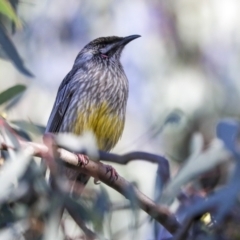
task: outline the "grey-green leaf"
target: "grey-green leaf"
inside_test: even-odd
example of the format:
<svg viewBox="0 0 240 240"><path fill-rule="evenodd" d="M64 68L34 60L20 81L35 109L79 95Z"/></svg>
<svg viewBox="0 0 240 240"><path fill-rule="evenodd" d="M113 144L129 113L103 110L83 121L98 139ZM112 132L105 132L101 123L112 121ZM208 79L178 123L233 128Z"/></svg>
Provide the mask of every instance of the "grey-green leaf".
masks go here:
<svg viewBox="0 0 240 240"><path fill-rule="evenodd" d="M41 125L34 123L29 120L30 121L21 120L17 120L15 121L11 121L11 123L12 123L18 127L19 127L19 130L23 130L28 132L28 131L32 133L37 135L41 135L44 134L45 130L45 127Z"/></svg>
<svg viewBox="0 0 240 240"><path fill-rule="evenodd" d="M29 77L34 77L32 73L29 73L31 72L27 70L14 45L11 40L8 36L6 32L2 26L0 24L0 41L1 51L2 49L5 53L14 64L19 71Z"/></svg>
<svg viewBox="0 0 240 240"><path fill-rule="evenodd" d="M26 90L26 86L25 85L17 84L19 85L14 85L16 86L11 87L4 91L0 93L0 105L10 100Z"/></svg>

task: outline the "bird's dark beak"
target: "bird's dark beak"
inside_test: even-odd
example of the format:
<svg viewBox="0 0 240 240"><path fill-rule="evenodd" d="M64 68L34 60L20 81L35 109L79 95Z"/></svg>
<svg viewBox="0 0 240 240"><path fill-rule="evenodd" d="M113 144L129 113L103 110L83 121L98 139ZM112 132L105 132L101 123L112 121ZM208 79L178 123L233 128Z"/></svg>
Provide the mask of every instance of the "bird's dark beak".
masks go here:
<svg viewBox="0 0 240 240"><path fill-rule="evenodd" d="M112 44L108 45L103 49L101 49L101 51L103 54L107 54L111 52L113 53L117 51L120 47L123 47L130 42L135 39L141 37L140 35L130 35L132 36L128 36L121 39L119 41Z"/></svg>
<svg viewBox="0 0 240 240"><path fill-rule="evenodd" d="M119 47L120 46L124 46L133 40L142 36L138 35L131 35L126 37L125 37L117 43Z"/></svg>

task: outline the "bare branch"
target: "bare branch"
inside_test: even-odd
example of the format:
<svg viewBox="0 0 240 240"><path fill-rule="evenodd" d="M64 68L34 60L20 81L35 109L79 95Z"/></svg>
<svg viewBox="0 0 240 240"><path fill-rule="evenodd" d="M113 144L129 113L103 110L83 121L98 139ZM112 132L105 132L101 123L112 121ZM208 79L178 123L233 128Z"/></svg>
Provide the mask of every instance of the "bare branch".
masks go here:
<svg viewBox="0 0 240 240"><path fill-rule="evenodd" d="M107 162L112 162L124 165L130 162L131 161L138 160L142 160L154 163L163 164L169 165L167 159L162 156L157 155L144 152L137 151L135 152L131 152L123 155L119 155L111 153L103 152L104 151L99 151L99 159L100 159Z"/></svg>
<svg viewBox="0 0 240 240"><path fill-rule="evenodd" d="M167 207L157 205L150 199L133 186L120 175L116 181L112 181L106 173L106 165L100 162L92 161L90 160L86 166L78 166L78 160L77 155L73 153L66 150L62 148L56 148L57 153L60 159L66 164L70 167L74 168L99 180L117 191L123 195L127 198L129 198L129 195L126 190L132 188L138 204L140 208L165 227L170 233L174 234L178 230L180 226L174 215L171 213ZM21 148L29 150L32 155L45 159L51 159L52 157L53 150L48 148L50 147L42 144L31 142L27 142L19 139L19 143ZM142 153L134 155L128 154L126 155L126 159L130 159L131 157L138 158L145 155ZM7 150L8 148L6 144L2 144L1 148ZM49 165L49 162L46 163ZM48 167L52 168L51 166Z"/></svg>

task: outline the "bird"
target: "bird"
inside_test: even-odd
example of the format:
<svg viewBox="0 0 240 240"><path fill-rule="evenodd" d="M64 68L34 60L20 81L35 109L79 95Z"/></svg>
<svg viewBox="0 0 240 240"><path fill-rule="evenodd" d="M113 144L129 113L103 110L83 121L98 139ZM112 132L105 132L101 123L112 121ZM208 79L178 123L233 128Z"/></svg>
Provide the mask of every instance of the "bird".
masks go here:
<svg viewBox="0 0 240 240"><path fill-rule="evenodd" d="M132 35L125 37L111 36L98 38L88 43L78 54L75 60L72 68L60 84L55 101L45 131L47 133L72 133L80 137L85 131L91 131L94 135L96 139L98 149L104 151L109 152L116 144L119 140L123 132L125 122L126 108L128 98L129 88L128 80L120 60L121 54L125 46L133 40L140 37L140 35ZM90 177L85 174L73 170L64 166L66 176L69 180L86 185ZM78 154L79 165L87 164L89 157Z"/></svg>

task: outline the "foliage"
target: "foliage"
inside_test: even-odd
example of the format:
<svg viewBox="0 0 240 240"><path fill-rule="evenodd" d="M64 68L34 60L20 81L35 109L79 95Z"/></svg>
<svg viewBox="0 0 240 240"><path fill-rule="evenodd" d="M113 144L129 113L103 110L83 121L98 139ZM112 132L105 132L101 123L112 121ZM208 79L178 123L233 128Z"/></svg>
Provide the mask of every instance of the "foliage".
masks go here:
<svg viewBox="0 0 240 240"><path fill-rule="evenodd" d="M177 198L180 204L175 214L183 225L174 237L159 225L155 224L156 231L155 235L156 239L225 239L238 239L238 232L234 231L234 225L239 224L240 220L237 213L240 212L240 206L238 201L240 168L240 154L235 144L240 130L240 126L236 121L221 121L217 128L218 137L227 148L220 148L224 145L213 146L206 150L202 150L201 147L196 148L192 155L176 177L171 180L169 176L169 167L159 168L156 189L156 200L160 202L166 202L170 203ZM6 229L8 238L24 237L26 239L52 239L58 235L59 210L64 206L73 219L81 228L83 232L89 239L100 238L104 233L104 229L108 226L108 232L112 239L118 238L128 231L127 229L120 232L113 233L110 226L112 213L117 203L112 202L103 186L94 196L80 197L71 197L57 189L51 189L44 177L43 169L36 164L31 155L19 147L15 134L1 124L0 132L4 142L16 149L17 151L9 150L7 155L3 150L1 159L2 165L0 179L1 183L0 190L1 194L0 201L0 229ZM217 165L221 165L223 159L227 160L230 156L229 151L234 157L235 165L232 176L225 186L203 197L197 193L189 195L181 191L180 188L207 171L215 169ZM29 129L35 128L39 130L38 134L43 134L44 127L21 121L10 122L19 135L31 141L30 132L37 133ZM129 229L137 230L141 225L139 221L137 202L133 189L125 189L130 203L126 207L132 211L133 224ZM5 105L14 98L25 91L26 87L22 85L16 85L0 93L0 105ZM67 240L66 227L62 221L63 234ZM194 164L203 166L195 171ZM16 231L17 227L21 227L22 231ZM88 227L92 225L92 230ZM78 237L81 239L82 233Z"/></svg>
<svg viewBox="0 0 240 240"><path fill-rule="evenodd" d="M16 14L16 13L12 5L12 3L7 0L1 0L0 3L0 13L4 14L6 16L12 21L13 21L14 25L15 23L18 29L19 28L21 27L21 22L17 15Z"/></svg>
<svg viewBox="0 0 240 240"><path fill-rule="evenodd" d="M4 90L1 94L0 92L0 105L8 101L25 91L26 87L23 85L19 85L21 84L17 85L16 85L10 88L5 91Z"/></svg>
<svg viewBox="0 0 240 240"><path fill-rule="evenodd" d="M16 12L15 8L17 8L19 1L0 0L0 52L0 56L5 56L12 61L18 70L22 73L29 77L33 77L32 73L28 70L26 68L14 45L8 35L7 32L4 22L5 18L4 19L5 15L12 23L12 31L14 31L15 27L15 26L19 29L22 25L20 20L17 15Z"/></svg>
<svg viewBox="0 0 240 240"><path fill-rule="evenodd" d="M206 146L201 134L193 134L191 124L186 123L190 134L195 136L191 139L191 149L187 143L187 151L184 151L184 163L175 176L170 176L169 164L162 165L159 161L156 177L155 200L162 208L177 202L178 206L174 213L181 225L177 233L171 234L158 223L148 217L140 222L138 202L132 188L126 189L126 194L131 201L114 202L108 194L102 183L98 189L88 192L80 197L76 196L70 196L56 189L52 189L44 177L44 171L30 154L19 147L16 134L30 141L37 135L44 135L45 127L31 122L22 120L13 121L7 120L12 129L0 125L0 143L6 143L18 150L14 151L11 148L7 151L1 150L0 161L1 167L0 182L0 239L70 239L66 222L71 218L82 230L75 239L85 239L84 234L90 239L96 238L103 239L108 235L110 239L124 239L125 235L131 232L132 238L136 238L136 233L143 223L150 220L154 228L154 239L161 240L193 239L220 240L240 239L239 229L240 217L239 191L240 161L238 134L240 130L240 124L234 120L222 121L216 126L217 138ZM33 76L25 67L23 62L9 36L9 32L15 33L15 26L19 31L23 25L17 14L17 10L20 0L0 0L0 56L4 55L13 62L19 71L28 76ZM172 39L166 38L168 42L166 49L174 49L174 40L177 47L175 52L179 52L175 57L179 57L181 62L197 58L199 52L198 47L192 49L188 42L183 41L181 32L175 27L174 22L178 19L174 12L164 24L169 24L174 33L169 35ZM26 89L24 85L16 85L0 93L0 115L6 116L6 112L20 101ZM157 121L152 133L153 137L159 134L170 125L175 127L182 122L187 123L185 113L181 110L177 109L169 113L162 125ZM130 225L117 231L113 230L111 224L114 212L119 210L132 220ZM62 235L58 235L59 210L64 206L68 209L64 217L60 228ZM63 145L73 148L73 144L68 138L64 137ZM222 175L228 172L228 178L221 182ZM6 21L11 22L11 31L7 28ZM165 13L164 5L162 2L161 9ZM82 144L89 145L88 141ZM221 172L224 167L226 172ZM126 160L125 165L130 161Z"/></svg>

